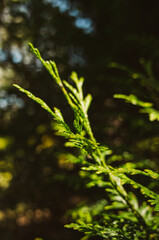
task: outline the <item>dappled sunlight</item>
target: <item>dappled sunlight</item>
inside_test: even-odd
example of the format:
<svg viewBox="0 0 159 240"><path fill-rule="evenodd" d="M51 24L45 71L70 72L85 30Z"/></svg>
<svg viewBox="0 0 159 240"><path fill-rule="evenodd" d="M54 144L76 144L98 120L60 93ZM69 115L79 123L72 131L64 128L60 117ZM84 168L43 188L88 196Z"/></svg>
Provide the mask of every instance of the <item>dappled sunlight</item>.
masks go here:
<svg viewBox="0 0 159 240"><path fill-rule="evenodd" d="M7 149L5 148L8 148L13 141L13 138L11 137L0 137L0 151L5 150Z"/></svg>
<svg viewBox="0 0 159 240"><path fill-rule="evenodd" d="M11 181L13 176L11 172L0 172L0 188L5 189L7 189L9 187L10 183L10 181Z"/></svg>
<svg viewBox="0 0 159 240"><path fill-rule="evenodd" d="M49 148L50 148L56 145L56 141L53 139L55 138L53 138L48 135L43 135L41 138L41 144L37 145L36 150L37 153L39 153L43 150Z"/></svg>
<svg viewBox="0 0 159 240"><path fill-rule="evenodd" d="M16 225L20 227L27 226L33 223L40 223L51 219L52 217L52 213L50 209L49 208L39 209L40 208L34 209L28 208L28 206L27 205L23 203L19 203L15 209L12 209L0 210L0 222L5 222L9 220L15 221Z"/></svg>
<svg viewBox="0 0 159 240"><path fill-rule="evenodd" d="M58 157L58 164L59 168L69 170L69 171L74 169L74 164L69 161L69 159L66 154L59 154Z"/></svg>
<svg viewBox="0 0 159 240"><path fill-rule="evenodd" d="M38 223L48 220L52 217L52 215L51 211L47 208L43 209L37 209L33 210L29 209L23 214L20 214L20 215L16 217L16 222L18 226L25 226L31 224L33 222Z"/></svg>

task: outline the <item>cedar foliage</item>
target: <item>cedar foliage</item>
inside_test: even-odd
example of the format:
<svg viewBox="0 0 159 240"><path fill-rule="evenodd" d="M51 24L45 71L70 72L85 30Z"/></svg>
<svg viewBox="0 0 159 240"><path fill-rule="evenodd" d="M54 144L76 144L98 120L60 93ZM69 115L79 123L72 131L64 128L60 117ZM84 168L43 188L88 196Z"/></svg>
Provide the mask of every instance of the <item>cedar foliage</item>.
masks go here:
<svg viewBox="0 0 159 240"><path fill-rule="evenodd" d="M91 103L92 98L89 93L85 98L82 90L84 79L78 77L77 73L73 72L70 77L72 82L62 81L59 75L55 62L51 61L45 61L41 56L40 51L31 44L30 45L31 50L42 63L51 75L63 93L70 107L74 113L74 120L71 127L66 123L64 118L60 109L56 108L53 110L41 99L35 96L30 92L15 84L13 85L34 101L41 105L53 118L55 122L55 130L57 134L67 139L66 146L79 148L78 156L68 157L68 161L80 165L82 175L87 179L87 188L93 187L102 188L106 195L105 199L98 199L96 202L78 207L69 212L75 222L66 225L67 228L72 228L85 234L84 239L88 239L92 236L98 236L104 239L110 239L114 240L121 239L132 239L136 240L145 239L159 239L159 195L154 189L146 186L133 176L142 176L153 180L158 184L159 178L159 174L150 169L144 169L144 165L139 169L136 163L127 163L114 166L113 162L118 160L118 156L114 155L108 146L104 146L97 142L93 134L90 122L87 114ZM153 104L148 102L144 102L140 100L134 95L129 95L117 94L113 97L119 98L138 106L141 108L141 112L148 113L150 121L159 120L159 112L152 108ZM139 193L136 189L140 191Z"/></svg>

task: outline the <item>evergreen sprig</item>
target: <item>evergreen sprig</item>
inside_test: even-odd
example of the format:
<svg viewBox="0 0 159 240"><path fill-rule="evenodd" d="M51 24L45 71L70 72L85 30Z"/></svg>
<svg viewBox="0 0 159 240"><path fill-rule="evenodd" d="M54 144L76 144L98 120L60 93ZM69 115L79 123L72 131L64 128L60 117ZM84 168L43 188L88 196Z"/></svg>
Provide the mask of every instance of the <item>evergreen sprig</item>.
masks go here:
<svg viewBox="0 0 159 240"><path fill-rule="evenodd" d="M155 181L159 181L159 174L149 169L141 170L134 168L127 169L123 167L115 168L111 165L111 161L106 162L106 156L110 154L110 150L108 147L102 146L96 141L92 131L88 116L88 110L92 100L90 93L84 98L83 91L83 86L84 78L78 78L77 73L73 72L71 76L72 83L61 80L58 70L54 61L45 61L42 57L38 49L36 48L30 43L31 50L42 63L51 75L63 93L69 105L74 113L74 120L71 127L66 123L62 114L58 108L51 110L45 102L28 91L17 85L13 85L24 93L34 101L41 105L53 118L56 122L55 129L59 135L63 136L68 140L67 145L80 148L81 153L86 155L90 161L73 161L81 164L81 174L88 179L86 187L93 187L95 186L105 188L107 195L107 201L103 200L100 202L94 204L95 207L89 205L85 205L81 208L72 212L71 215L75 222L65 226L82 232L86 235L85 239L87 239L91 236L99 236L104 239L132 239L136 240L145 239L159 239L159 218L155 211L159 211L159 195L145 186L131 178L132 175L142 175L149 177ZM151 121L159 118L156 116L152 118L152 111L156 111L152 108L152 103L146 103L141 101L134 95L127 96L123 95L115 95L116 98L121 98L133 104L138 105L146 112L149 113ZM125 185L129 185L134 189L138 188L145 197L144 202L141 203L134 194L126 190ZM83 214L84 208L87 213L87 217ZM98 205L98 209L94 214L94 210ZM155 208L149 205L150 202Z"/></svg>

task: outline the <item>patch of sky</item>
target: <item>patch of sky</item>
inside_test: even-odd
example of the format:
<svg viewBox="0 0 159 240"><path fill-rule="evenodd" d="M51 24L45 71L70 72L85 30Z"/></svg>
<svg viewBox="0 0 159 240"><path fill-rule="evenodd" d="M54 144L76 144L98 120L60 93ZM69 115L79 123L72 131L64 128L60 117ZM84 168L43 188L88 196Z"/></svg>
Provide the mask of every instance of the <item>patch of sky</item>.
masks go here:
<svg viewBox="0 0 159 240"><path fill-rule="evenodd" d="M54 7L58 7L61 13L62 11L62 13L70 9L70 3L66 0L44 0L47 2L52 3L50 4Z"/></svg>
<svg viewBox="0 0 159 240"><path fill-rule="evenodd" d="M73 7L71 4L68 0L45 0L45 2L52 3L50 4L54 7L58 7L60 12L62 13L64 12L68 12L69 15L73 17L75 17L74 24L77 28L81 29L87 34L92 33L94 30L93 22L90 18L81 16L83 15L82 12L74 5Z"/></svg>
<svg viewBox="0 0 159 240"><path fill-rule="evenodd" d="M75 21L75 26L79 28L84 30L85 33L91 33L94 29L92 21L90 18L86 18L78 17Z"/></svg>
<svg viewBox="0 0 159 240"><path fill-rule="evenodd" d="M80 15L80 11L78 9L74 8L69 10L69 15L73 17L78 17Z"/></svg>
<svg viewBox="0 0 159 240"><path fill-rule="evenodd" d="M6 60L7 56L4 50L0 48L0 62L2 62Z"/></svg>
<svg viewBox="0 0 159 240"><path fill-rule="evenodd" d="M39 59L35 59L35 63L36 65L37 71L41 70L43 66L40 60Z"/></svg>
<svg viewBox="0 0 159 240"><path fill-rule="evenodd" d="M18 47L14 46L13 46L11 50L11 54L13 62L16 63L20 63L22 61L23 57L21 52Z"/></svg>
<svg viewBox="0 0 159 240"><path fill-rule="evenodd" d="M6 91L2 90L0 93L0 109L5 109L10 106L14 106L13 105L19 108L23 108L24 106L24 101L20 98L19 98L14 94L9 95Z"/></svg>
<svg viewBox="0 0 159 240"><path fill-rule="evenodd" d="M30 13L27 6L24 4L20 4L22 5L16 5L16 11L23 13L28 17L30 16Z"/></svg>

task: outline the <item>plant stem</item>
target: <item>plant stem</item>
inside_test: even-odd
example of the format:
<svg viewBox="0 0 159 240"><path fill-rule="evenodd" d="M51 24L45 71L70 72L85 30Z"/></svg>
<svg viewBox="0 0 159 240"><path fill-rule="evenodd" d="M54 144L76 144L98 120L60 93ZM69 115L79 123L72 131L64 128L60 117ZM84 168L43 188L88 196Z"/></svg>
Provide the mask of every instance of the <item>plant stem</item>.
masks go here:
<svg viewBox="0 0 159 240"><path fill-rule="evenodd" d="M128 196L124 188L121 184L118 183L118 180L114 175L107 164L106 163L99 149L97 149L97 152L101 159L100 163L102 164L104 168L106 168L108 173L109 179L111 183L114 188L119 194L127 204L127 205L131 210L135 216L141 224L143 227L147 228L147 225L144 219L140 214L134 207L130 201L129 202ZM88 118L88 116L86 116L86 119L88 124L90 136L92 141L96 143L96 141L93 135L92 131ZM97 161L98 163L100 162L98 161Z"/></svg>
<svg viewBox="0 0 159 240"><path fill-rule="evenodd" d="M141 224L142 226L147 228L147 225L144 219L140 214L134 207L130 201L129 202L128 196L124 188L123 187L122 185L123 190L122 188L121 190L121 186L118 183L116 179L113 174L108 172L109 177L110 181L114 188L119 194L127 204L127 205L131 210L135 216ZM109 171L111 171L110 169Z"/></svg>

